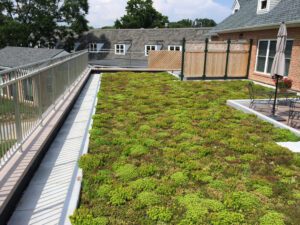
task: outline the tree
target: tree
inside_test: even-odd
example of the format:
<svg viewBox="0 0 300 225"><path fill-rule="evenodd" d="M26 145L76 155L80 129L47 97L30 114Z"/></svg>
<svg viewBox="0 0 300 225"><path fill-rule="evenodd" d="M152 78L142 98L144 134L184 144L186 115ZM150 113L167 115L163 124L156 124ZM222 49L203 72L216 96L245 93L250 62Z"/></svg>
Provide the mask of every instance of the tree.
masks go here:
<svg viewBox="0 0 300 225"><path fill-rule="evenodd" d="M200 27L213 27L217 25L215 21L211 19L203 18L205 19L195 19L194 21L189 19L185 19L175 22L171 22L169 25L170 28L183 28Z"/></svg>
<svg viewBox="0 0 300 225"><path fill-rule="evenodd" d="M194 27L213 27L217 25L217 23L215 21L211 19L204 18L202 19L195 19L194 22Z"/></svg>
<svg viewBox="0 0 300 225"><path fill-rule="evenodd" d="M34 46L38 45L43 47L56 46L59 40L68 43L66 50L72 50L72 41L74 44L74 37L84 31L88 30L87 21L85 18L89 8L87 0L76 0L78 1L70 0L1 0L0 5L0 31L8 31L8 34L0 34L0 48L8 44L15 45L29 46L30 44ZM12 39L9 37L16 37Z"/></svg>
<svg viewBox="0 0 300 225"><path fill-rule="evenodd" d="M127 3L126 10L127 14L115 21L115 27L118 28L147 28L164 27L167 22L168 24L168 17L164 16L153 7L153 1L151 0L129 0Z"/></svg>
<svg viewBox="0 0 300 225"><path fill-rule="evenodd" d="M189 19L184 19L176 22L172 22L169 24L169 28L189 28L193 26L193 21Z"/></svg>

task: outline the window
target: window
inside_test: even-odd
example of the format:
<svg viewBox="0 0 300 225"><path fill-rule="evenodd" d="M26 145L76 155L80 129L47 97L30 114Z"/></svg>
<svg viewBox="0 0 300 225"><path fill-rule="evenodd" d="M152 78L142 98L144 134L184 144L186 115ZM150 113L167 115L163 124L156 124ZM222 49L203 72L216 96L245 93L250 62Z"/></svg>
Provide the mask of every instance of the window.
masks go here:
<svg viewBox="0 0 300 225"><path fill-rule="evenodd" d="M261 0L260 5L261 3L260 8L262 10L267 8L267 0Z"/></svg>
<svg viewBox="0 0 300 225"><path fill-rule="evenodd" d="M182 46L178 45L169 45L168 47L168 51L182 51Z"/></svg>
<svg viewBox="0 0 300 225"><path fill-rule="evenodd" d="M89 46L89 52L95 52L96 50L96 43L90 43Z"/></svg>
<svg viewBox="0 0 300 225"><path fill-rule="evenodd" d="M268 74L270 74L272 66L276 52L276 47L277 41L275 40L260 40L259 43L257 55L256 67L256 71ZM285 74L287 75L289 74L289 70L292 52L293 41L292 40L288 40L287 42L285 55L286 53L286 70Z"/></svg>
<svg viewBox="0 0 300 225"><path fill-rule="evenodd" d="M240 5L238 0L235 0L233 6L232 10L232 14L234 14L238 12L240 8Z"/></svg>
<svg viewBox="0 0 300 225"><path fill-rule="evenodd" d="M125 44L116 44L115 47L115 54L118 55L125 55L126 53L126 49Z"/></svg>
<svg viewBox="0 0 300 225"><path fill-rule="evenodd" d="M258 0L257 9L257 14L261 14L268 13L270 9L271 5L270 6L270 1L268 0Z"/></svg>
<svg viewBox="0 0 300 225"><path fill-rule="evenodd" d="M104 45L103 43L89 43L89 52L100 52L102 48Z"/></svg>
<svg viewBox="0 0 300 225"><path fill-rule="evenodd" d="M148 56L149 55L149 51L157 51L158 50L158 46L156 45L145 45L145 56Z"/></svg>

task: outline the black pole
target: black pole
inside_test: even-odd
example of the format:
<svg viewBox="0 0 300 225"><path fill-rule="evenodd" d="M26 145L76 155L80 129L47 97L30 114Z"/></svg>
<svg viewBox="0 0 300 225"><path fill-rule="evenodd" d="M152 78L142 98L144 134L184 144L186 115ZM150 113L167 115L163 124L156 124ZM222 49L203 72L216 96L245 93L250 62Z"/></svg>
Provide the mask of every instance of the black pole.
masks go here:
<svg viewBox="0 0 300 225"><path fill-rule="evenodd" d="M225 73L225 74L224 78L227 79L228 75L228 69L229 59L230 49L231 41L230 38L227 42L227 45L226 58Z"/></svg>
<svg viewBox="0 0 300 225"><path fill-rule="evenodd" d="M203 79L207 78L206 77L206 67L207 61L208 47L209 40L207 37L205 40L205 50L204 55L205 53L204 57L204 61L203 74Z"/></svg>
<svg viewBox="0 0 300 225"><path fill-rule="evenodd" d="M246 78L250 77L249 76L250 70L251 59L252 55L253 39L250 39L249 51L248 62L247 67Z"/></svg>
<svg viewBox="0 0 300 225"><path fill-rule="evenodd" d="M181 74L180 78L181 76L181 81L183 81L184 77L184 70L185 56L186 39L184 38L183 37L182 50L182 59L181 70Z"/></svg>
<svg viewBox="0 0 300 225"><path fill-rule="evenodd" d="M278 75L274 75L276 76L276 83L275 94L273 106L272 112L272 116L275 116L276 111L276 107L277 95L278 88L279 76Z"/></svg>

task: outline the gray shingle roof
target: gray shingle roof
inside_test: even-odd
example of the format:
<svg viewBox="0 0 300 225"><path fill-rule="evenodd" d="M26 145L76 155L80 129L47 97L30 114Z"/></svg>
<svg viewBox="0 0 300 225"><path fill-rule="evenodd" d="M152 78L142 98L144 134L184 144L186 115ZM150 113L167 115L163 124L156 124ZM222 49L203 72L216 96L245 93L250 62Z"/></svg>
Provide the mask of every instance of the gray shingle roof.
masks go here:
<svg viewBox="0 0 300 225"><path fill-rule="evenodd" d="M232 15L227 18L212 30L211 33L221 33L227 31L242 30L246 30L251 28L255 28L272 26L277 25L284 20L288 24L292 23L296 23L296 22L300 24L300 0L282 0L272 9L268 13L262 14L257 14L257 8L258 0L239 0L240 6L240 10L236 13Z"/></svg>
<svg viewBox="0 0 300 225"><path fill-rule="evenodd" d="M62 49L54 49L38 48L16 47L6 47L0 50L0 67L12 68L23 65L29 64L40 61L56 57L56 56L61 55L68 54L67 52Z"/></svg>

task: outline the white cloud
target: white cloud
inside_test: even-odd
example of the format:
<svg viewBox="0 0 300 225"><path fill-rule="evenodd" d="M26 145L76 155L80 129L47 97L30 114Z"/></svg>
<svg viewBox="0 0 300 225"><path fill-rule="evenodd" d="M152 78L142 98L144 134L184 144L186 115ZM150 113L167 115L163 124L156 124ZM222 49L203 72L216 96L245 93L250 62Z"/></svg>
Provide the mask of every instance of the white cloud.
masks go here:
<svg viewBox="0 0 300 225"><path fill-rule="evenodd" d="M211 0L154 0L154 7L163 14L168 16L170 21L175 21L186 18L192 19L199 18L211 18L219 22L229 15L231 11L229 7L224 6ZM90 7L90 11L88 17L87 17L91 25L95 27L100 27L108 25L113 25L114 21L118 18L125 14L125 9L127 0L89 0Z"/></svg>

